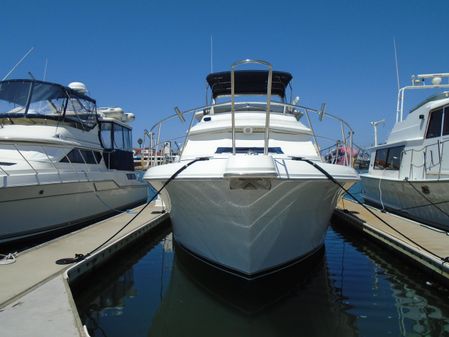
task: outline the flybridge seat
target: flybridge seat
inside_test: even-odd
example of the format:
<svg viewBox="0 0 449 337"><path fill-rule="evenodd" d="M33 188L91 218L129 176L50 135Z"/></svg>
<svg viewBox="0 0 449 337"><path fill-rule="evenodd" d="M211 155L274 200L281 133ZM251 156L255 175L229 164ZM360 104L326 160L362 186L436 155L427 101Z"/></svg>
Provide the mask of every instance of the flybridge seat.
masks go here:
<svg viewBox="0 0 449 337"><path fill-rule="evenodd" d="M240 71L235 71L235 95L266 95L267 93L268 71L260 70L242 70ZM206 79L212 91L212 95L214 99L221 96L231 96L231 71L208 74ZM272 71L272 95L276 95L284 99L285 95L285 90L292 78L291 73L276 71Z"/></svg>

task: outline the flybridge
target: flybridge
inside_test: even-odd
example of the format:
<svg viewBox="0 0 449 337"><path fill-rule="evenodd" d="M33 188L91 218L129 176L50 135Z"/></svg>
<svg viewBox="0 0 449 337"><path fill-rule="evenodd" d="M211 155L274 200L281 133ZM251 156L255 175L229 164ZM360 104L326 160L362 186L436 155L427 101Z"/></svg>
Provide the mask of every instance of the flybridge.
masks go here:
<svg viewBox="0 0 449 337"><path fill-rule="evenodd" d="M429 89L444 88L449 88L449 73L435 73L431 74L412 75L412 85L403 87L399 90L398 95L396 115L396 122L400 122L403 121L403 114L405 94L405 90ZM420 106L428 101L424 101L424 102L417 106ZM415 107L412 111L416 109ZM445 82L442 81L445 80Z"/></svg>
<svg viewBox="0 0 449 337"><path fill-rule="evenodd" d="M13 124L29 124L30 119L37 123L47 123L51 121L56 124L62 122L68 123L74 127L78 127L85 130L90 130L97 124L96 101L84 94L88 91L82 83L75 82L73 87L67 87L54 83L35 80L23 79L16 80L8 80L0 82L0 119L2 119L2 124L8 123Z"/></svg>
<svg viewBox="0 0 449 337"><path fill-rule="evenodd" d="M235 95L267 95L268 78L269 72L264 70L242 70L234 72L235 80L235 87L234 91ZM232 96L232 71L227 71L225 72L212 73L207 76L207 81L212 91L212 95L214 99L221 96ZM285 97L285 90L292 78L291 73L276 71L272 71L271 94L276 95L284 99Z"/></svg>

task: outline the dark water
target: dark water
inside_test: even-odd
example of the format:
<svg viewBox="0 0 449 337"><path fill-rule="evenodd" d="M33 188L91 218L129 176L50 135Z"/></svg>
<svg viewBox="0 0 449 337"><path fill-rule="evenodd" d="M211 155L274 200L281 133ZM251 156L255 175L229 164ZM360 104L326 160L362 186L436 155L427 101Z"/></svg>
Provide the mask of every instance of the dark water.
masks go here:
<svg viewBox="0 0 449 337"><path fill-rule="evenodd" d="M274 279L251 285L230 280L189 259L177 248L174 253L169 229L156 235L131 249L84 281L77 284L74 290L74 296L83 322L89 329L91 336L330 336L449 336L449 291L441 285L429 280L425 275L384 249L352 233L331 227L327 233L324 254L313 259L311 263Z"/></svg>

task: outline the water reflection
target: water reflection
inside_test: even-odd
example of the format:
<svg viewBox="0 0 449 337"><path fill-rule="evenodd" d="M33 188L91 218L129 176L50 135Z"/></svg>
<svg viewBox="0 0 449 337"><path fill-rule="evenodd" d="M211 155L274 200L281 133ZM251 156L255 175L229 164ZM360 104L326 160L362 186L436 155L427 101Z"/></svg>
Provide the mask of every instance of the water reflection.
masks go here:
<svg viewBox="0 0 449 337"><path fill-rule="evenodd" d="M173 256L170 230L168 224L168 228L156 233L152 233L151 240L149 237L125 251L112 261L94 272L84 279L71 286L75 301L82 321L88 329L91 336L146 336L153 316L161 300L164 286L169 280Z"/></svg>
<svg viewBox="0 0 449 337"><path fill-rule="evenodd" d="M355 336L354 324L355 318L348 314L329 282L325 257L321 255L315 259L314 264L286 273L279 277L251 284L226 277L222 274L195 264L195 260L190 260L177 248L169 286L151 326L149 336L299 336Z"/></svg>
<svg viewBox="0 0 449 337"><path fill-rule="evenodd" d="M122 256L77 285L74 290L75 299L83 322L94 336L318 336L449 336L449 291L428 282L425 276L381 248L356 236L330 229L327 235L325 254L318 256L308 264L261 282L248 284L225 276L200 263L175 246L173 250L171 233L162 233L153 241L147 241L129 250Z"/></svg>
<svg viewBox="0 0 449 337"><path fill-rule="evenodd" d="M351 232L343 232L338 227L328 233L327 255L332 254L333 263L335 271L332 276L337 289L346 298L345 302L351 304L351 313L358 317L357 326L364 336L392 335L397 336L449 336L449 291L440 284L429 280L428 276L390 251Z"/></svg>

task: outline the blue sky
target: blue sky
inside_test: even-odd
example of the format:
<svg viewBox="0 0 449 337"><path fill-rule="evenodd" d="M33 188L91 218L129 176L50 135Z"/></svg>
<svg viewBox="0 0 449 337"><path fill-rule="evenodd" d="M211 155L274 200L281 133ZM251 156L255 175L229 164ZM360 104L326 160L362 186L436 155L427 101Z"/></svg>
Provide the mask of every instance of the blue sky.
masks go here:
<svg viewBox="0 0 449 337"><path fill-rule="evenodd" d="M134 141L162 117L172 113L174 105L184 109L203 105L205 98L205 76L210 72L210 36L213 36L214 71L228 70L233 61L246 58L264 59L271 62L275 69L292 72L294 94L300 96L302 104L318 108L323 101L327 103L328 111L341 116L349 122L356 132L355 142L368 147L373 141L373 133L370 121L386 118L387 124L379 130L381 141L386 137L394 122L397 90L393 43L393 37L397 42L401 85L408 84L412 73L449 72L449 1L438 0L316 1L159 1L142 0L128 1L48 1L2 0L0 10L1 30L0 76L4 76L30 47L36 48L13 74L12 78L28 77L28 70L37 78L43 78L45 59L48 59L47 80L64 84L74 81L83 81L100 106L120 106L136 114Z"/></svg>

